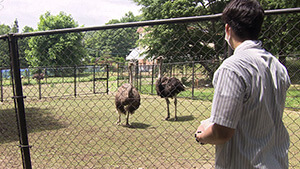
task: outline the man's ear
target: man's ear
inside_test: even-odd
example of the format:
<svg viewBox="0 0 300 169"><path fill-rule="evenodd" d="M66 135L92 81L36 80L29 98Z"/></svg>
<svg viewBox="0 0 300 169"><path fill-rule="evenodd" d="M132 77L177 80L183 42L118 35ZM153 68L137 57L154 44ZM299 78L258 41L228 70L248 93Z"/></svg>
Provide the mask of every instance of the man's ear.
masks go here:
<svg viewBox="0 0 300 169"><path fill-rule="evenodd" d="M231 34L230 31L231 31L231 27L227 24L225 24L225 30L226 34Z"/></svg>

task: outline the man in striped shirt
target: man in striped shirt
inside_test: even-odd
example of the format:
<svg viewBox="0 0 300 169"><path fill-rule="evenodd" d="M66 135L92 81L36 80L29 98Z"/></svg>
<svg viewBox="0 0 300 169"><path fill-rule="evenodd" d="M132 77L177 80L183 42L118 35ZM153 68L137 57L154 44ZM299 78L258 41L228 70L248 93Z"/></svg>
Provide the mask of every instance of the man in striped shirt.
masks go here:
<svg viewBox="0 0 300 169"><path fill-rule="evenodd" d="M253 0L233 0L224 9L222 18L225 23L225 38L230 46L234 51L233 55L226 59L214 74L213 84L215 90L210 118L202 122L198 128L195 135L197 141L203 144L212 144L216 145L215 168L246 169L258 168L279 169L288 168L288 159L289 137L288 133L283 123L282 118L285 103L286 93L290 85L290 80L286 68L271 54L261 47L261 42L257 40L261 29L264 15L264 11L258 2Z"/></svg>

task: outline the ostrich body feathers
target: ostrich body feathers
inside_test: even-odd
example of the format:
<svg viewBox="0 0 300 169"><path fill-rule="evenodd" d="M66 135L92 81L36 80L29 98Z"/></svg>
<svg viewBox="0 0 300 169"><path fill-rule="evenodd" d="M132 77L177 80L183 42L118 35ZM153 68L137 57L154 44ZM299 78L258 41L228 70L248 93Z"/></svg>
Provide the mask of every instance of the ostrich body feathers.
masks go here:
<svg viewBox="0 0 300 169"><path fill-rule="evenodd" d="M131 114L133 114L135 110L136 110L139 108L140 104L140 95L137 89L130 84L129 83L125 83L119 87L117 93L115 97L115 104L118 111L124 114L126 114L126 111Z"/></svg>
<svg viewBox="0 0 300 169"><path fill-rule="evenodd" d="M156 82L156 87L157 95L163 98L172 98L182 91L186 90L185 89L184 85L182 84L180 80L174 77L161 77L163 78L159 78Z"/></svg>

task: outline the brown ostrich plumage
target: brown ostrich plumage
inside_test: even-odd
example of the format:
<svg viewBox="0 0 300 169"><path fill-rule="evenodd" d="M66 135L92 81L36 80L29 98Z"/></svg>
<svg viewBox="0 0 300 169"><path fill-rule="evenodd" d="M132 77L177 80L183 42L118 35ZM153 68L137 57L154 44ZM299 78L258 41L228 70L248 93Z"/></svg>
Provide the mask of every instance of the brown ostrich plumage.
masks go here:
<svg viewBox="0 0 300 169"><path fill-rule="evenodd" d="M167 105L167 117L164 119L167 120L170 118L169 104L170 104L169 98L174 98L175 110L175 115L174 119L176 122L177 118L177 96L180 92L185 90L185 88L181 81L178 79L174 77L162 77L162 57L158 57L157 59L159 66L159 73L158 78L156 82L156 89L157 95L161 97L161 98L165 98Z"/></svg>
<svg viewBox="0 0 300 169"><path fill-rule="evenodd" d="M128 66L129 70L129 83L126 83L122 85L119 87L115 96L115 103L117 112L119 116L118 119L117 124L119 125L121 122L121 114L123 114L127 115L126 120L126 125L129 126L129 115L132 114L139 108L140 104L140 99L141 101L140 95L138 91L132 84L132 68L133 64L131 61Z"/></svg>

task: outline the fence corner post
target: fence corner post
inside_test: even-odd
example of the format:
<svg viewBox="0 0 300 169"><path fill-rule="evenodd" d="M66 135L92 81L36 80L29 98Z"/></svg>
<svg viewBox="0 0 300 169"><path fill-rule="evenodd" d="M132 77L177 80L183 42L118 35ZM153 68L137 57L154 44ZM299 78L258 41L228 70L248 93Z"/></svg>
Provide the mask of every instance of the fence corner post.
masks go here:
<svg viewBox="0 0 300 169"><path fill-rule="evenodd" d="M13 87L13 97L15 105L15 108L17 120L19 134L19 138L20 144L19 146L21 149L23 168L27 169L31 169L32 168L31 164L30 153L30 147L28 142L28 138L26 122L25 114L24 99L22 88L20 70L19 56L18 49L17 38L13 35L15 34L9 34L9 42L8 40L11 60L11 71Z"/></svg>

